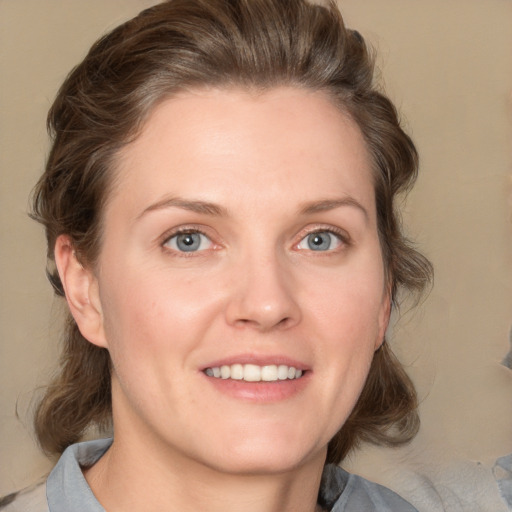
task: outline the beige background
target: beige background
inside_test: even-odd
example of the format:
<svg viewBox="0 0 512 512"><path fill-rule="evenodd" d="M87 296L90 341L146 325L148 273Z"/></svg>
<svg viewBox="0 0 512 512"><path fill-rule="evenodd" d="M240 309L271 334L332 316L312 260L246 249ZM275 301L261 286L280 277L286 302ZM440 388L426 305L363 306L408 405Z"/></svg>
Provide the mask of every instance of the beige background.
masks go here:
<svg viewBox="0 0 512 512"><path fill-rule="evenodd" d="M499 364L508 349L508 332L512 317L512 229L510 223L512 76L512 2L505 0L344 0L340 1L348 25L361 31L380 51L380 67L387 90L398 105L421 154L421 177L406 206L406 226L436 266L435 289L415 314L406 314L394 329L393 344L418 385L421 396L422 431L411 447L398 451L367 449L347 461L349 467L370 478L392 485L397 472L411 467L428 473L431 463L454 464L461 461L480 461L488 468L496 457L512 452L512 372ZM44 118L61 80L97 37L153 1L145 0L0 0L0 284L0 495L28 484L47 470L50 464L38 451L32 439L29 410L34 388L46 382L57 353L58 310L44 276L44 239L40 228L26 217L27 197L42 169L47 147Z"/></svg>

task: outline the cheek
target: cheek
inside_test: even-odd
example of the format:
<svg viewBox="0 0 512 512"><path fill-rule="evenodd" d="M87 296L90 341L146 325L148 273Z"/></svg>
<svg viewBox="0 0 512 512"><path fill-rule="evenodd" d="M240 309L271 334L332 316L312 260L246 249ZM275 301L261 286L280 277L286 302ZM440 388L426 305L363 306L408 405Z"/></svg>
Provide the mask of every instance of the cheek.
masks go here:
<svg viewBox="0 0 512 512"><path fill-rule="evenodd" d="M384 278L381 266L372 261L372 265L361 266L361 268L352 268L348 267L339 271L332 271L324 276L312 274L306 275L300 288L307 291L303 300L307 312L321 321L326 327L331 326L333 330L340 329L346 334L355 336L357 332L367 332L376 334L384 305Z"/></svg>
<svg viewBox="0 0 512 512"><path fill-rule="evenodd" d="M193 345L208 326L219 302L204 279L190 278L182 276L178 279L169 272L137 265L136 269L125 268L107 273L109 279L103 281L103 286L100 291L106 336L113 361L130 357L136 359L150 354L156 357L164 351L178 351L183 347Z"/></svg>
<svg viewBox="0 0 512 512"><path fill-rule="evenodd" d="M327 370L323 376L325 389L332 389L332 409L337 411L335 429L339 426L337 422L346 418L346 412L352 408L363 386L370 368L375 349L381 341L382 312L386 309L384 301L384 280L382 267L374 263L358 269L354 267L349 271L332 274L330 281L323 281L326 289L322 290L317 286L311 286L308 301L309 322L314 335L316 349L319 359L323 361ZM322 282L318 279L311 279L310 284Z"/></svg>
<svg viewBox="0 0 512 512"><path fill-rule="evenodd" d="M108 274L111 279L103 282L102 297L105 331L114 374L119 386L116 396L116 403L127 399L140 415L155 414L170 400L182 403L189 403L191 399L180 376L184 367L190 367L190 358L204 337L212 316L213 305L197 299L205 292L198 282L188 280L178 281L155 271L146 271L139 267L137 271L123 273L127 278L121 279L119 273Z"/></svg>

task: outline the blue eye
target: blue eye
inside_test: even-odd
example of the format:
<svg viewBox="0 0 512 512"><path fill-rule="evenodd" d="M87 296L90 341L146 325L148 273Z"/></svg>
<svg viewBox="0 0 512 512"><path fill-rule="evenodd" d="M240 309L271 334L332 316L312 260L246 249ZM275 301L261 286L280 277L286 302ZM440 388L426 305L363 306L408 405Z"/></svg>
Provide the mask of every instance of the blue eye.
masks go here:
<svg viewBox="0 0 512 512"><path fill-rule="evenodd" d="M297 247L300 249L307 249L313 251L327 251L335 249L339 247L342 243L341 238L337 235L331 232L327 231L318 231L309 234L301 240Z"/></svg>
<svg viewBox="0 0 512 512"><path fill-rule="evenodd" d="M182 233L179 233L169 238L164 244L174 250L181 252L195 252L211 248L212 244L211 240L205 235L199 232L186 232Z"/></svg>

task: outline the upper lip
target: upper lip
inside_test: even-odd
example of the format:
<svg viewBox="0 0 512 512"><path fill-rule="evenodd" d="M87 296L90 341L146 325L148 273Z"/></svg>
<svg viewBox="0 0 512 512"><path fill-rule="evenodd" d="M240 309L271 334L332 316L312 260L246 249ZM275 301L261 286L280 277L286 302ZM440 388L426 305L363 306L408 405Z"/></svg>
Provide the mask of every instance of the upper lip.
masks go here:
<svg viewBox="0 0 512 512"><path fill-rule="evenodd" d="M311 369L308 365L296 359L283 355L239 354L208 362L210 363L204 365L201 369L203 371L208 368L220 367L224 365L243 364L252 364L260 366L277 365L284 365L305 371Z"/></svg>

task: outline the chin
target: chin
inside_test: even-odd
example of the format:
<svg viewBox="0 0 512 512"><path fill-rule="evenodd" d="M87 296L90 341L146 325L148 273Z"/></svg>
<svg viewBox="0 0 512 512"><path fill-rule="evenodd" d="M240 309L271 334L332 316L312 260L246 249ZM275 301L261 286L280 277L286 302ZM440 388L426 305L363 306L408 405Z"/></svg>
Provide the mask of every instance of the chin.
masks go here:
<svg viewBox="0 0 512 512"><path fill-rule="evenodd" d="M269 442L268 438L262 442L245 439L238 443L231 443L225 453L215 457L215 462L212 467L221 472L251 475L264 474L277 474L289 472L315 460L323 464L327 451L327 446L317 449L306 449L307 442L292 444L283 440L282 442Z"/></svg>

